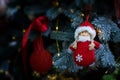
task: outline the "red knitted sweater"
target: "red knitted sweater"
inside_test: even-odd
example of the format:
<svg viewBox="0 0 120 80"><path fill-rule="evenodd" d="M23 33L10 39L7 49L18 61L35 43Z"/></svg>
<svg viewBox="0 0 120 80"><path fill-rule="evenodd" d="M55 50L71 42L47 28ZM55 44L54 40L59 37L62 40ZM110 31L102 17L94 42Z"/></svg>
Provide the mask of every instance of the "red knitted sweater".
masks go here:
<svg viewBox="0 0 120 80"><path fill-rule="evenodd" d="M78 42L77 43L77 48L75 49L72 47L70 47L71 50L75 50L74 51L73 55L75 63L79 66L88 66L94 62L95 60L95 50L93 49L94 50L89 50L89 46L91 42L89 41L82 42L80 41ZM95 41L94 40L95 48L98 49L100 45L100 43L99 42Z"/></svg>

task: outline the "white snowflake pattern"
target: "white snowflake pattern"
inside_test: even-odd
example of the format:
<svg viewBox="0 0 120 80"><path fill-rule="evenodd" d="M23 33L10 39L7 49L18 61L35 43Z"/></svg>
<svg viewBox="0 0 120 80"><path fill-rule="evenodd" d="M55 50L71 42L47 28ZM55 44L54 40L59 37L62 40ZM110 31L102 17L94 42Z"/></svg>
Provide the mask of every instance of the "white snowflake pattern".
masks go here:
<svg viewBox="0 0 120 80"><path fill-rule="evenodd" d="M82 55L79 55L79 53L76 57L76 61L81 62L83 60Z"/></svg>

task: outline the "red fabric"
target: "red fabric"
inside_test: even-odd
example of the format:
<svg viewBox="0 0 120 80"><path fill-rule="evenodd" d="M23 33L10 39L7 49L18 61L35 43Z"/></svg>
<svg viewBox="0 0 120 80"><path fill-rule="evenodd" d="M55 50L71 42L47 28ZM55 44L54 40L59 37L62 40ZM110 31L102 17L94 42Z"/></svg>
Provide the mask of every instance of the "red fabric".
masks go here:
<svg viewBox="0 0 120 80"><path fill-rule="evenodd" d="M94 41L95 47L97 49L99 49L100 45L100 43L96 41Z"/></svg>
<svg viewBox="0 0 120 80"><path fill-rule="evenodd" d="M73 52L75 49L71 46L70 47L70 48Z"/></svg>
<svg viewBox="0 0 120 80"><path fill-rule="evenodd" d="M33 25L37 27L32 27L36 30L40 30L38 31L43 32L47 31L48 27L48 18L46 16L42 16L38 17L33 23L35 24Z"/></svg>
<svg viewBox="0 0 120 80"><path fill-rule="evenodd" d="M22 43L22 56L23 66L24 72L26 76L28 79L29 80L28 74L27 71L27 66L26 68L27 61L26 63L27 59L26 61L27 55L27 50L26 52L27 48L26 50L27 46L28 37L29 35L31 30L39 30L41 32L45 32L48 28L48 22L46 17L45 16L41 16L37 18L30 24L30 25L26 31L23 36ZM44 24L43 22L44 20Z"/></svg>
<svg viewBox="0 0 120 80"><path fill-rule="evenodd" d="M34 42L34 51L30 57L30 65L33 70L39 72L37 73L43 74L49 70L50 70L50 69L52 65L52 57L49 52L44 49L43 40L42 42L42 37L39 37L35 39Z"/></svg>
<svg viewBox="0 0 120 80"><path fill-rule="evenodd" d="M89 15L87 15L86 18L86 20L80 24L80 27L86 27L84 26L88 27L88 26L92 28L93 30L94 28L94 27L89 21Z"/></svg>
<svg viewBox="0 0 120 80"><path fill-rule="evenodd" d="M92 43L90 41L80 42L80 40L77 44L77 48L75 50L73 54L73 56L75 63L79 66L88 66L94 62L95 60L95 52L93 48L93 50L89 50L89 45ZM76 61L76 56L78 56L78 53L81 57L82 55L82 59L79 63L79 61ZM95 41L94 44L95 44L95 48L99 48L100 45L101 44Z"/></svg>
<svg viewBox="0 0 120 80"><path fill-rule="evenodd" d="M48 27L48 21L46 17L45 16L41 16L39 17L32 22L29 27L26 31L23 37L22 44L22 48L24 48L27 42L28 38L29 35L31 30L33 29L34 30L40 30L38 31L43 32L47 31Z"/></svg>

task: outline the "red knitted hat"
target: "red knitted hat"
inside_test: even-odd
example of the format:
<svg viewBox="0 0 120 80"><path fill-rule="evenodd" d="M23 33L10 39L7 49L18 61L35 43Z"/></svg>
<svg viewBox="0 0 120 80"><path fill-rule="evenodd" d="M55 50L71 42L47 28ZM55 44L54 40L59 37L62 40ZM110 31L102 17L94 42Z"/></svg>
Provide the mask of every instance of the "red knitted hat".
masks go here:
<svg viewBox="0 0 120 80"><path fill-rule="evenodd" d="M75 31L75 35L74 36L76 40L76 38L80 32L84 31L88 31L91 35L93 40L95 38L96 34L96 32L93 25L88 21L89 16L86 16L86 20L82 23L80 25Z"/></svg>

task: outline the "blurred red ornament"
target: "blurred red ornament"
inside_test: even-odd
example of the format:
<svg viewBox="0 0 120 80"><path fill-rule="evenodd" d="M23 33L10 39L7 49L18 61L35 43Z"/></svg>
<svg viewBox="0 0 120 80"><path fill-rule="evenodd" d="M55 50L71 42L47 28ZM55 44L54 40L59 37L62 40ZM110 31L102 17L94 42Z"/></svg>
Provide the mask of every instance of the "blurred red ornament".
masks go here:
<svg viewBox="0 0 120 80"><path fill-rule="evenodd" d="M43 74L49 70L51 69L52 65L52 57L49 52L45 50L43 44L42 37L39 37L35 39L34 42L34 52L31 54L30 59L30 65L33 70L41 74Z"/></svg>
<svg viewBox="0 0 120 80"><path fill-rule="evenodd" d="M41 74L43 74L43 73L48 71L52 66L52 57L49 52L44 49L44 46L41 34L40 36L39 36L35 39L33 45L34 43L34 50L29 59L30 59L30 65L32 69L33 70ZM28 29L26 31L23 37L22 42L22 54L23 64L24 72L28 80L30 80L29 77L27 69L27 50L26 52L27 48L27 45L28 37L30 33L31 30L36 30L40 32L46 32L48 28L48 20L46 16L41 16L37 18L30 24L30 25Z"/></svg>

